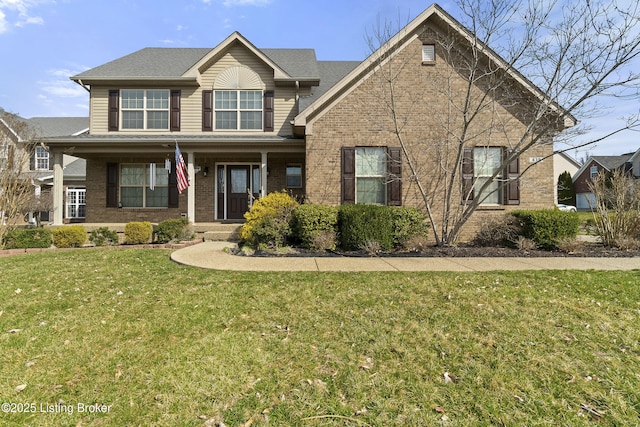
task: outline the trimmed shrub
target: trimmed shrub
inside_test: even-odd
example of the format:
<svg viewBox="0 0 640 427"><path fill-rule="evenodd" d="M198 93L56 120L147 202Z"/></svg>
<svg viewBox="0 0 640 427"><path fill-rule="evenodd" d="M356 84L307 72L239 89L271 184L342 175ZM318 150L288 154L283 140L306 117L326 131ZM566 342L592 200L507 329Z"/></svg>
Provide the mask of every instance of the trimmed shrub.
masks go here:
<svg viewBox="0 0 640 427"><path fill-rule="evenodd" d="M314 250L334 250L336 246L335 238L338 219L338 208L333 206L310 204L303 204L296 207L292 214L292 223L291 225L294 238L300 243L302 247Z"/></svg>
<svg viewBox="0 0 640 427"><path fill-rule="evenodd" d="M338 224L341 247L345 250L357 250L379 245L380 250L385 251L389 251L394 247L393 216L390 207L376 205L357 204L353 205L343 205L339 207L338 214Z"/></svg>
<svg viewBox="0 0 640 427"><path fill-rule="evenodd" d="M54 245L59 248L74 248L81 247L85 242L87 238L87 232L84 226L80 225L73 225L71 226L65 226L54 229L52 233Z"/></svg>
<svg viewBox="0 0 640 427"><path fill-rule="evenodd" d="M7 232L4 237L4 245L5 249L15 249L38 248L49 248L52 244L52 239L50 230L42 228L32 228L28 229L24 228L16 228Z"/></svg>
<svg viewBox="0 0 640 427"><path fill-rule="evenodd" d="M270 193L266 196L256 200L253 204L251 210L244 215L246 221L241 228L239 234L240 239L255 247L261 244L278 247L286 241L291 233L289 223L293 211L298 205L297 201L284 191Z"/></svg>
<svg viewBox="0 0 640 427"><path fill-rule="evenodd" d="M151 242L153 231L153 225L149 222L131 222L126 224L124 229L125 239L126 243L131 244L142 244Z"/></svg>
<svg viewBox="0 0 640 427"><path fill-rule="evenodd" d="M96 246L112 245L116 245L120 242L117 233L114 231L110 230L106 227L101 227L92 231L89 237L89 241L93 243Z"/></svg>
<svg viewBox="0 0 640 427"><path fill-rule="evenodd" d="M193 239L193 233L190 228L188 219L184 218L179 219L171 219L160 222L157 226L155 231L156 237L156 241L159 243L166 243Z"/></svg>
<svg viewBox="0 0 640 427"><path fill-rule="evenodd" d="M393 226L393 238L395 247L404 247L406 243L417 238L426 238L428 233L429 227L426 215L419 209L411 207L389 207L392 216Z"/></svg>
<svg viewBox="0 0 640 427"><path fill-rule="evenodd" d="M579 226L579 218L576 212L565 212L555 209L549 210L538 210L516 211L511 212L520 222L522 236L532 240L539 246L544 249L554 249L562 239L569 238L576 238Z"/></svg>

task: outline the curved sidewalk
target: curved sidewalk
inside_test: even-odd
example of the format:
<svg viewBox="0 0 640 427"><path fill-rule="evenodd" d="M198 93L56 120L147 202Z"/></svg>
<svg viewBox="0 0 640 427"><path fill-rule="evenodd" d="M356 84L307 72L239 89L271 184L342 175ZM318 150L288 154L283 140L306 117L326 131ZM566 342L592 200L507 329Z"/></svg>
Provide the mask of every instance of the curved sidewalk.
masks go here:
<svg viewBox="0 0 640 427"><path fill-rule="evenodd" d="M462 272L508 270L627 270L640 269L640 257L626 258L613 258L551 257L535 258L519 257L497 258L424 257L382 257L362 258L340 257L244 257L227 254L223 249L235 247L235 243L227 242L204 242L173 251L170 258L177 263L208 269L244 271L323 271L330 272L381 271L455 271Z"/></svg>

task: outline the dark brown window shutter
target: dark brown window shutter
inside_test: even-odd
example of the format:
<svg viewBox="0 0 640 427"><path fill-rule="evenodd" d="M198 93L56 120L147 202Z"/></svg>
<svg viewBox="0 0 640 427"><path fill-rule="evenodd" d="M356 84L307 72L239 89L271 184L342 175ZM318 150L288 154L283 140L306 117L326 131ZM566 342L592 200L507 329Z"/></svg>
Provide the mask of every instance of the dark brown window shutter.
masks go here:
<svg viewBox="0 0 640 427"><path fill-rule="evenodd" d="M400 147L390 147L388 150L388 163L387 168L388 172L387 197L387 204L391 206L402 206L402 151Z"/></svg>
<svg viewBox="0 0 640 427"><path fill-rule="evenodd" d="M505 204L510 205L519 205L520 203L519 174L520 176L519 165L519 157L515 157L507 166L506 169L506 174L507 182L505 192ZM506 155L509 156L513 153L513 150L506 150Z"/></svg>
<svg viewBox="0 0 640 427"><path fill-rule="evenodd" d="M265 91L264 96L264 132L270 132L274 131L274 91Z"/></svg>
<svg viewBox="0 0 640 427"><path fill-rule="evenodd" d="M119 90L109 90L108 99L108 131L119 131Z"/></svg>
<svg viewBox="0 0 640 427"><path fill-rule="evenodd" d="M177 187L177 181L176 168L175 162L172 162L171 173L170 171L168 182L168 208L179 208L179 195Z"/></svg>
<svg viewBox="0 0 640 427"><path fill-rule="evenodd" d="M463 155L461 168L462 182L462 186L461 203L467 203L473 201L474 167L473 148L468 147L463 149Z"/></svg>
<svg viewBox="0 0 640 427"><path fill-rule="evenodd" d="M171 90L170 107L170 131L180 131L180 116L181 90Z"/></svg>
<svg viewBox="0 0 640 427"><path fill-rule="evenodd" d="M106 198L106 207L118 207L118 163L107 163Z"/></svg>
<svg viewBox="0 0 640 427"><path fill-rule="evenodd" d="M213 90L203 90L202 95L202 131L213 131Z"/></svg>
<svg viewBox="0 0 640 427"><path fill-rule="evenodd" d="M343 147L341 153L341 168L342 172L341 187L341 199L342 204L355 204L355 147Z"/></svg>

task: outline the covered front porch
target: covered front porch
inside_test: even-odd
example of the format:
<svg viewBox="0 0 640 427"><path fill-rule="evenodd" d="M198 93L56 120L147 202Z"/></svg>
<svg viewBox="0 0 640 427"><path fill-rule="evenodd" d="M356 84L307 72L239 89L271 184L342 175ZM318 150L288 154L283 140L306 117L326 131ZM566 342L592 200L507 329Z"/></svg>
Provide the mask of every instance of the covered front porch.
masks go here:
<svg viewBox="0 0 640 427"><path fill-rule="evenodd" d="M304 198L304 169L305 157L304 140L276 137L248 140L235 137L214 140L202 138L154 138L153 142L141 137L126 138L118 137L79 137L73 141L49 141L53 159L53 225L63 225L64 197L62 154L71 154L87 160L86 185L86 223L125 223L135 221L148 221L154 223L173 218L186 218L194 225L242 219L254 200L271 192L285 189L300 198ZM190 184L180 195L177 191L175 181L175 149L177 143L185 163Z"/></svg>

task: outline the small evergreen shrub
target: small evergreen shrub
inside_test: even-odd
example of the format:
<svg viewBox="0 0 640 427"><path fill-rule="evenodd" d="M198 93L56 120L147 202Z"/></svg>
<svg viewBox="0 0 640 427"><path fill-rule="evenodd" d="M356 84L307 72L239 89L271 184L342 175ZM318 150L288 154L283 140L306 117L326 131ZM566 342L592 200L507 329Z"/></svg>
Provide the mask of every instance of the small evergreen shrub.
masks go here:
<svg viewBox="0 0 640 427"><path fill-rule="evenodd" d="M16 228L7 232L4 237L4 245L5 249L15 249L38 248L49 248L52 244L52 239L50 230L42 228L32 228L28 229L24 228Z"/></svg>
<svg viewBox="0 0 640 427"><path fill-rule="evenodd" d="M539 246L544 249L554 249L560 241L565 238L576 238L579 227L579 218L577 213L573 212L566 212L555 209L549 210L537 210L515 211L510 213L519 220L521 228L521 235L526 238L532 240Z"/></svg>
<svg viewBox="0 0 640 427"><path fill-rule="evenodd" d="M341 247L345 250L351 251L379 245L380 250L385 251L389 251L394 247L393 216L390 207L376 205L357 204L353 205L343 205L339 207L338 214L338 224Z"/></svg>
<svg viewBox="0 0 640 427"><path fill-rule="evenodd" d="M119 241L117 233L114 231L110 230L106 227L101 227L92 231L89 237L89 241L93 243L96 246L113 245L117 245Z"/></svg>
<svg viewBox="0 0 640 427"><path fill-rule="evenodd" d="M65 226L54 229L52 234L54 245L59 248L74 248L81 247L85 242L87 238L87 232L84 226L80 225L73 225L71 226Z"/></svg>
<svg viewBox="0 0 640 427"><path fill-rule="evenodd" d="M302 247L314 250L334 250L336 246L335 238L338 219L338 207L314 204L302 204L295 208L292 214L292 230L294 238L300 243Z"/></svg>
<svg viewBox="0 0 640 427"><path fill-rule="evenodd" d="M125 225L125 231L124 229L125 239L126 243L131 244L143 244L151 242L153 231L153 225L149 222L130 222Z"/></svg>
<svg viewBox="0 0 640 427"><path fill-rule="evenodd" d="M188 219L184 218L179 219L171 219L160 222L156 228L156 241L159 243L166 243L193 239L193 233L190 228Z"/></svg>
<svg viewBox="0 0 640 427"><path fill-rule="evenodd" d="M426 239L429 228L426 215L419 209L411 207L389 207L392 216L394 247L404 247L409 240L414 240L418 238L422 238Z"/></svg>
<svg viewBox="0 0 640 427"><path fill-rule="evenodd" d="M262 243L263 244L278 246L287 240L291 232L289 224L293 210L298 206L297 201L284 191L271 193L255 201L250 210L244 216L246 221L241 228L239 234L240 239L255 247ZM281 236L275 236L276 233L281 233Z"/></svg>

